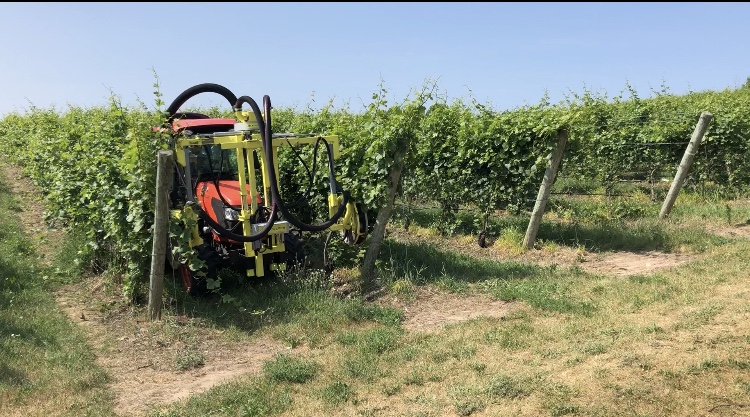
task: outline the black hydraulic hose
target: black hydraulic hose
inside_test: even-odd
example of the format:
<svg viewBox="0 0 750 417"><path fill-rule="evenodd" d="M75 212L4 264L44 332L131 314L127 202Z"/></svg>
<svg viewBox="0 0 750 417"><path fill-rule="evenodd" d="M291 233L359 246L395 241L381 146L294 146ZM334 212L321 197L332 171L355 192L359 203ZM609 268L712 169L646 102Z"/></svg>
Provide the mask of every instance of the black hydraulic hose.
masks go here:
<svg viewBox="0 0 750 417"><path fill-rule="evenodd" d="M207 92L212 92L222 95L234 108L238 102L236 96L229 90L221 85L210 83L204 83L192 87L186 90L177 97L172 103L167 110L168 118L168 122L172 121L180 107L189 99L199 94ZM197 203L195 206L198 216L211 226L220 236L241 242L254 242L266 236L274 226L275 218L277 214L277 207L273 205L271 212L264 228L254 235L247 236L236 234L225 228L215 221ZM259 108L256 113L256 119L259 119L259 126L261 126L262 121Z"/></svg>
<svg viewBox="0 0 750 417"><path fill-rule="evenodd" d="M288 139L286 140L294 154L300 162L307 172L309 180L307 189L300 199L288 205L294 207L298 205L304 201L309 199L312 193L312 189L314 184L314 171L317 164L317 159L318 147L321 141L326 142L322 137L317 139L313 150L312 171L310 169L296 150L294 146L292 146Z"/></svg>
<svg viewBox="0 0 750 417"><path fill-rule="evenodd" d="M212 227L220 236L241 242L254 242L266 236L270 231L274 224L277 212L277 207L274 205L269 216L265 227L256 234L254 235L246 236L237 234L225 228L211 218L200 206L196 205L198 215ZM214 181L214 185L216 186L217 192L222 202L233 210L236 210L224 198L220 190L219 183L215 178ZM212 171L213 169L213 165L211 159L209 146L205 144L204 149L206 149L207 154ZM220 212L215 214L219 216Z"/></svg>
<svg viewBox="0 0 750 417"><path fill-rule="evenodd" d="M189 88L179 95L170 105L167 110L168 122L171 122L175 117L175 115L181 106L191 98L199 94L209 92L220 94L233 106L237 100L236 96L227 88L217 84L211 83L203 83Z"/></svg>
<svg viewBox="0 0 750 417"><path fill-rule="evenodd" d="M220 236L241 242L254 242L266 236L270 231L274 224L278 209L276 205L272 202L272 207L265 227L255 235L247 236L236 234L225 228L211 218L200 206L196 205L198 216L211 226ZM261 136L263 136L263 120L259 109L256 103L249 97L244 96L232 103L234 110L241 110L241 106L243 102L247 103L254 107L254 111L258 124L261 129Z"/></svg>
<svg viewBox="0 0 750 417"><path fill-rule="evenodd" d="M259 107L257 103L251 97L247 96L240 96L233 104L233 111L241 111L242 105L244 103L250 105L257 122L261 137L262 142L264 142L265 128L265 123Z"/></svg>
<svg viewBox="0 0 750 417"><path fill-rule="evenodd" d="M266 94L263 99L264 104L265 124L264 128L261 128L263 145L268 163L268 172L273 200L274 208L278 208L284 218L290 223L303 231L318 232L329 228L338 221L345 212L348 201L350 197L348 193L344 193L342 203L335 214L329 219L323 223L318 225L312 225L304 223L295 218L286 208L278 190L277 179L273 161L272 142L271 117L270 111L271 107L270 97ZM332 164L333 158L331 147L326 146L329 156L329 171L332 181L331 190L335 190L335 179L332 178L333 168Z"/></svg>
<svg viewBox="0 0 750 417"><path fill-rule="evenodd" d="M220 178L218 173L214 178L213 182L217 190L217 194L224 205L229 208L235 211L241 211L230 204L223 195L220 189ZM219 171L220 173L223 165L224 156L222 151L220 159ZM207 150L210 167L213 167L213 165L210 154ZM208 145L204 145L205 150L209 148ZM261 206L258 209L258 211L265 207ZM243 158L245 157L244 152L246 150L243 150ZM257 212L253 215L257 217L258 213ZM238 168L239 170L239 163Z"/></svg>
<svg viewBox="0 0 750 417"><path fill-rule="evenodd" d="M332 195L333 194L338 193L338 185L335 179L333 153L330 148L329 144L322 137L318 139L324 143L328 152L328 158L329 180L330 191Z"/></svg>
<svg viewBox="0 0 750 417"><path fill-rule="evenodd" d="M248 236L240 235L232 232L222 226L211 218L200 206L196 205L198 216L211 226L220 236L241 242L254 242L266 236L274 225L275 219L277 212L277 206L273 206L265 227L256 234Z"/></svg>
<svg viewBox="0 0 750 417"><path fill-rule="evenodd" d="M219 171L213 177L213 184L215 185L217 193L221 200L223 204L232 209L238 212L225 198L222 193L220 189L220 179L221 169L223 161L223 152L221 152ZM213 172L213 163L211 155L211 147L208 145L204 145L204 149L206 152L208 158L208 162L212 172Z"/></svg>
<svg viewBox="0 0 750 417"><path fill-rule="evenodd" d="M265 129L265 123L259 107L255 100L248 96L240 96L236 101L233 106L234 111L241 111L243 103L250 105L258 125L259 131L261 138L261 142L264 148L266 146ZM276 202L274 196L271 196L272 205L276 210ZM245 163L238 161L238 169L241 164ZM248 169L252 169L249 166ZM245 157L247 155L242 155Z"/></svg>

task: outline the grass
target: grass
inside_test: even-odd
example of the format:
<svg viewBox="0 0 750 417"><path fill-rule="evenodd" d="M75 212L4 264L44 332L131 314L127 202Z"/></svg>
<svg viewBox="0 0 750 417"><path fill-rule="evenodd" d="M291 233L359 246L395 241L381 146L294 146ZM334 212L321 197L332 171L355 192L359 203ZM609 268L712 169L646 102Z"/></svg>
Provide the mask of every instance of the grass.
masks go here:
<svg viewBox="0 0 750 417"><path fill-rule="evenodd" d="M205 354L191 350L186 351L181 351L177 356L175 360L175 368L179 371L184 371L196 368L202 367L205 363Z"/></svg>
<svg viewBox="0 0 750 417"><path fill-rule="evenodd" d="M301 384L283 380L276 384L290 390L291 403L270 403L290 416L321 415L497 415L556 416L579 415L694 415L696 411L708 412L725 398L727 413L740 412L747 390L750 359L747 354L747 309L744 303L744 266L750 259L750 241L698 239L707 256L675 270L620 278L587 274L578 268L544 267L513 261L497 261L451 251L427 239L420 243L387 240L380 267L394 295L412 296L426 287L436 291L451 291L449 282L466 296L478 292L520 303L521 308L503 318L470 320L429 334L404 332L401 321L386 310L365 314L343 314L325 326L294 325L320 336L305 335L318 341L306 355L320 365L314 377ZM671 219L663 228L664 242L686 242L675 220ZM315 309L298 308L294 320L314 319ZM701 218L690 214L681 214L690 229ZM288 330L294 321L279 320L270 327ZM217 415L235 415L236 407ZM333 308L334 317L344 310ZM719 215L707 219L722 222ZM283 338L286 331L277 331L276 335ZM228 401L218 397L214 403Z"/></svg>
<svg viewBox="0 0 750 417"><path fill-rule="evenodd" d="M64 268L65 264L50 268L38 266L34 249L22 230L17 214L22 211L20 204L10 196L6 178L0 178L0 193L4 196L0 201L0 357L0 416L112 416L113 396L107 389L108 375L95 362L95 358L82 333L57 306L50 292L55 268Z"/></svg>
<svg viewBox="0 0 750 417"><path fill-rule="evenodd" d="M341 381L336 381L325 387L321 392L321 395L324 401L330 405L336 406L346 402L353 398L354 393L350 385Z"/></svg>
<svg viewBox="0 0 750 417"><path fill-rule="evenodd" d="M370 353L378 355L391 350L395 347L398 342L401 333L400 329L389 327L378 327L373 329L361 332L345 332L339 335L337 339L342 345L355 346L363 353Z"/></svg>
<svg viewBox="0 0 750 417"><path fill-rule="evenodd" d="M553 273L540 274L537 278L531 280L513 279L496 279L485 282L480 285L501 300L514 301L524 301L536 308L548 311L574 313L590 316L597 312L597 306L592 300L577 296L572 290L574 277L571 272Z"/></svg>
<svg viewBox="0 0 750 417"><path fill-rule="evenodd" d="M259 372L229 381L180 402L150 409L151 416L387 416L490 415L555 416L736 415L745 412L750 383L750 348L745 265L750 261L750 242L740 238L719 238L708 227L741 224L750 212L743 204L687 200L679 203L668 221L624 216L617 219L580 219L576 225L559 213L545 217L544 239L571 249L583 244L586 250L644 249L704 252L701 258L674 270L623 277L589 274L576 267L542 266L519 260L521 251L507 250L505 260L488 259L449 245L452 241L436 236L419 237L418 242L387 239L378 268L391 293L374 303L331 296L332 283L314 273L261 282L242 282L226 287L225 298L189 299L173 286L167 292L174 302L163 311L167 325L177 316L189 316L193 327L165 326L149 328L167 342L186 345L174 359L174 369L192 370L211 359L193 333L204 327L220 330L220 337L248 340L260 333L285 343L286 350L264 363ZM7 360L0 363L0 415L109 415L113 397L105 390L106 375L94 366L92 355L73 325L56 313L40 274L22 259L34 252L7 224L9 216L0 216L0 271L18 279L2 281L0 329L15 336L2 339L1 352ZM477 293L513 302L514 309L504 317L472 319L425 332L407 330L403 310L388 303L393 295L418 304L420 294L431 291L448 292L468 298ZM504 217L492 220L500 246L512 247L525 226L520 218ZM60 411L65 401L77 401L79 406Z"/></svg>
<svg viewBox="0 0 750 417"><path fill-rule="evenodd" d="M269 380L276 382L281 382L304 383L312 379L318 371L319 366L315 362L293 357L286 354L279 354L274 360L266 362L263 368L264 373Z"/></svg>
<svg viewBox="0 0 750 417"><path fill-rule="evenodd" d="M197 299L186 296L178 283L168 285L166 292L176 300L175 307L166 313L200 318L212 327L229 330L242 338L256 333L262 329L270 331L275 338L284 342L291 348L303 345L316 346L327 342L339 328L361 323L399 324L402 319L402 313L394 309L370 304L354 299L341 299L330 295L331 283L323 281L311 282L302 270L298 275L281 280L256 282L245 280L223 293L232 297L232 302L225 302L218 295L208 299Z"/></svg>
<svg viewBox="0 0 750 417"><path fill-rule="evenodd" d="M202 416L213 415L239 415L245 417L260 417L277 415L289 409L293 404L293 397L289 386L280 386L264 377L249 377L239 379L213 388L201 394L190 397L186 403L173 406L169 408L153 410L152 415L160 417Z"/></svg>
<svg viewBox="0 0 750 417"><path fill-rule="evenodd" d="M414 243L406 243L390 240L385 243L382 249L383 256L387 260L381 264L382 269L393 271L392 276L399 277L415 276L408 271L415 270L420 271L418 280L409 279L409 281L419 285L431 282L442 282L447 286L446 282L471 283L492 278L519 279L537 276L544 268L534 265L511 261L500 262L496 261L479 259L458 253L437 249L428 242Z"/></svg>
<svg viewBox="0 0 750 417"><path fill-rule="evenodd" d="M572 247L581 247L590 252L621 251L644 251L657 250L667 252L689 250L703 253L710 248L726 244L728 239L711 233L705 229L707 224L719 225L744 224L750 221L750 205L730 203L689 193L681 193L668 221L662 221L658 217L662 200L652 201L643 193L636 190L630 197L611 197L599 196L575 198L554 195L550 198L545 215L537 235L537 242ZM520 246L529 219L527 213L517 215L499 213L489 217L488 234L501 243ZM455 234L476 236L479 232L482 222L478 212L467 209L459 212L453 229ZM421 227L432 227L443 218L439 210L432 208L419 208L410 215L411 224Z"/></svg>

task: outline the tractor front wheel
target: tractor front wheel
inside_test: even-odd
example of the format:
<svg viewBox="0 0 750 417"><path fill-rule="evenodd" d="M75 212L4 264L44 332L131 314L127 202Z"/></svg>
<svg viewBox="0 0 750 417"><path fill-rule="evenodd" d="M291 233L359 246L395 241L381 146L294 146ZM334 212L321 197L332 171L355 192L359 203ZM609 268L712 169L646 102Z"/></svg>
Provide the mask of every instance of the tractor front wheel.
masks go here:
<svg viewBox="0 0 750 417"><path fill-rule="evenodd" d="M192 296L203 296L210 293L207 287L207 278L213 279L217 279L218 273L222 266L222 262L220 257L212 247L206 244L202 244L194 248L196 252L197 257L205 263L203 270L206 276L199 276L196 272L191 270L185 265L180 266L180 274L187 293Z"/></svg>
<svg viewBox="0 0 750 417"><path fill-rule="evenodd" d="M279 275L274 271L270 270L271 263L284 264L288 273L303 268L305 263L305 254L303 244L298 235L293 233L284 233L284 239L285 251L266 256L264 259L265 274L270 277L276 277Z"/></svg>
<svg viewBox="0 0 750 417"><path fill-rule="evenodd" d="M297 234L289 233L285 233L284 238L285 250L284 259L288 271L304 268L305 259L306 258L304 250L303 243Z"/></svg>

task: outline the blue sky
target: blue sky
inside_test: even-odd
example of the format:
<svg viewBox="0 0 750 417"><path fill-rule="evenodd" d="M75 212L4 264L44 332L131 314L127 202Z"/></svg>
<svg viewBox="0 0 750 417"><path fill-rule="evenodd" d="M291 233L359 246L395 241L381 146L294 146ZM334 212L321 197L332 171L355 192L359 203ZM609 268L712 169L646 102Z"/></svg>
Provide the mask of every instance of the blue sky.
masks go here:
<svg viewBox="0 0 750 417"><path fill-rule="evenodd" d="M547 90L553 103L562 100L568 91L598 90L616 97L629 81L644 98L664 83L673 94L740 87L750 74L750 3L205 3L1 3L0 8L0 115L30 106L65 108L67 104L90 106L105 104L111 90L127 105L139 99L153 107L153 69L158 75L166 103L190 86L206 82L222 84L238 95L249 95L257 100L268 93L276 106L306 106L314 95L315 107L333 98L338 105L348 102L355 111L375 92L382 77L392 99L403 99L412 87L420 87L427 78L438 79L439 90L452 98L466 97L470 89L474 97L501 110L539 102ZM225 105L222 97L212 95L191 100L188 105Z"/></svg>

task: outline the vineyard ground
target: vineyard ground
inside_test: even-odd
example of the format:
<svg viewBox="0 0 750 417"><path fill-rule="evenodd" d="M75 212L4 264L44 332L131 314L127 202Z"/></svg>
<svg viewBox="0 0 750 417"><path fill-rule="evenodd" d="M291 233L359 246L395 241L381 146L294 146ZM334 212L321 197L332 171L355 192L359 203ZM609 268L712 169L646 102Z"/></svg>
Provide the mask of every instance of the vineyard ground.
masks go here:
<svg viewBox="0 0 750 417"><path fill-rule="evenodd" d="M662 230L670 238L634 233L632 249L621 243L608 250L604 238L628 240L628 235L582 228L575 230L589 239L578 245L553 239L556 231L569 231L563 220L551 215L548 220L560 226L541 231L539 249L525 252L517 249L518 225L503 219L489 247L479 249L473 236L442 237L425 223L412 225L408 231L394 223L383 251L381 270L387 290L377 301L363 304L317 291L312 283L287 292L261 285L228 290L240 300L234 303L185 299L176 287L169 286L163 321L146 322L144 309L121 303L115 276L99 276L55 287L55 303L83 333L97 365L107 373L106 383L93 383L97 403L88 402L84 411L54 409L54 404L37 405L22 394L12 397L0 379L0 398L20 398L10 415L270 415L520 415L750 415L750 363L746 273L744 267L750 259L747 221L750 209L746 201L730 202L737 224L723 218L724 205L685 209ZM7 183L22 209L18 218L42 267L54 267L52 260L62 249L63 233L40 227L43 209L34 188L14 167L0 165ZM632 230L655 228L655 223L646 221ZM61 389L60 397L82 394ZM65 376L73 382L81 377L75 373Z"/></svg>

